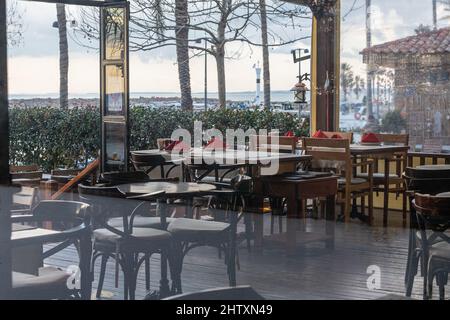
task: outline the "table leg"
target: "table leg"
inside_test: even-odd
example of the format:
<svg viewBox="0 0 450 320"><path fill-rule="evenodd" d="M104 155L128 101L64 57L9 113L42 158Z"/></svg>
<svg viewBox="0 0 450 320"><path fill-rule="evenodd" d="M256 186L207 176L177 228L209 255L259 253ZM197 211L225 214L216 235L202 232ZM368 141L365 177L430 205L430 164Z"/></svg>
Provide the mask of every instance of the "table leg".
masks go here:
<svg viewBox="0 0 450 320"><path fill-rule="evenodd" d="M286 248L287 254L292 254L295 252L296 244L296 234L298 229L299 217L298 215L299 211L299 202L294 195L287 198L287 216L286 239Z"/></svg>
<svg viewBox="0 0 450 320"><path fill-rule="evenodd" d="M80 275L81 295L81 299L86 300L91 300L92 284L91 267L92 243L90 235L87 231L85 236L84 234L80 239Z"/></svg>
<svg viewBox="0 0 450 320"><path fill-rule="evenodd" d="M231 224L230 231L229 244L228 263L227 268L229 279L229 285L232 286L236 286L236 247L237 219L237 213L230 213L230 226Z"/></svg>
<svg viewBox="0 0 450 320"><path fill-rule="evenodd" d="M385 159L384 178L385 178L384 185L384 198L383 219L383 226L386 227L388 226L388 220L389 200L389 187L390 163L388 158Z"/></svg>
<svg viewBox="0 0 450 320"><path fill-rule="evenodd" d="M164 298L168 296L169 296L170 292L169 283L167 275L168 262L168 258L167 253L168 255L167 249L163 249L161 252L161 278L160 283L159 298Z"/></svg>
<svg viewBox="0 0 450 320"><path fill-rule="evenodd" d="M334 249L335 243L335 227L336 223L335 206L335 195L331 195L326 198L326 235L331 238L329 238L326 242L326 248L329 249Z"/></svg>

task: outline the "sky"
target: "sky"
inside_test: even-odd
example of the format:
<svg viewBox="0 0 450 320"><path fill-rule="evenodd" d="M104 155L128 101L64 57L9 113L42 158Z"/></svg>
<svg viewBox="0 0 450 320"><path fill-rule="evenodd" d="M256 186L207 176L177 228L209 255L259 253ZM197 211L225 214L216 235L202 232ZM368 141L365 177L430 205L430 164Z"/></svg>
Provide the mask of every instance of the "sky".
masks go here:
<svg viewBox="0 0 450 320"><path fill-rule="evenodd" d="M59 83L58 58L58 31L51 26L56 19L56 9L54 4L38 3L19 1L19 9L22 13L24 28L23 40L19 45L9 48L9 86L10 94L41 94L58 92ZM432 0L372 0L373 45L413 34L418 24L432 25ZM130 91L135 92L178 92L179 88L176 62L175 47L161 50L130 54ZM364 74L365 70L360 52L365 46L365 0L342 0L342 15L343 15L341 39L341 62L351 63L355 74ZM69 44L69 90L72 97L78 94L95 93L99 92L99 59L97 50L83 48L70 39ZM260 48L244 48L239 58L226 61L226 83L228 91L255 91L255 72L252 66L262 59ZM309 39L282 47L271 49L270 53L272 90L289 90L297 80L298 66L293 63L290 50L296 48L308 48L310 44ZM191 80L193 92L202 92L204 87L204 57L191 59ZM213 58L208 58L208 87L211 92L217 91L216 67ZM311 27L306 25L300 30L287 29L282 31L293 35L310 36ZM78 8L67 6L68 18L76 20ZM439 4L438 17L447 16L443 6ZM448 20L439 20L439 26L443 27L449 24ZM240 44L231 44L229 49L238 49ZM309 69L309 63L304 63L304 70ZM354 10L348 12L354 3ZM69 28L69 36L74 32Z"/></svg>

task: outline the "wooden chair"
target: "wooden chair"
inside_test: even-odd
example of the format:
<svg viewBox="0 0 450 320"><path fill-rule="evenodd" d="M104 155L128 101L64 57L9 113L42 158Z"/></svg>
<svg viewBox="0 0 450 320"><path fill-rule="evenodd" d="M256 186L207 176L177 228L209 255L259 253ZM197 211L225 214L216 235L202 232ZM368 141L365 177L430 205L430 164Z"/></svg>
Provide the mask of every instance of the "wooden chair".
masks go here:
<svg viewBox="0 0 450 320"><path fill-rule="evenodd" d="M421 265L421 276L426 276L426 270L424 270L424 261L422 260L421 247L419 239L421 238L420 232L417 231L419 228L417 221L416 212L413 202L415 193L428 194L435 195L450 190L450 170L439 169L439 166L433 166L434 170L417 168L407 167L404 176L405 182L408 190L407 193L410 199L410 228L407 265L405 272L405 280L406 296L410 297L412 293L415 278L419 269L419 261Z"/></svg>
<svg viewBox="0 0 450 320"><path fill-rule="evenodd" d="M402 204L403 224L406 228L407 218L407 198L406 191L407 189L402 175L407 166L407 151L402 153L397 153L388 161L395 162L395 172L389 175L389 184L390 186L387 192L396 194L397 196L401 194L402 196ZM409 136L402 134L376 134L379 141L386 145L395 145L408 146L409 142ZM385 192L384 187L386 183L384 173L378 172L378 161L374 161L373 186L374 186L373 190L376 192ZM367 178L367 173L360 173L357 177Z"/></svg>
<svg viewBox="0 0 450 320"><path fill-rule="evenodd" d="M12 216L12 223L34 223L41 224L45 221L51 221L53 225L57 225L61 231L49 234L44 236L40 235L23 239L12 240L13 246L24 246L36 244L57 244L43 254L43 260L64 249L70 245L75 244L78 249L79 257L80 261L79 266L81 274L81 289L73 288L68 288L67 282L70 275L66 271L55 267L47 266L40 269L38 275L33 275L17 272L13 272L12 294L11 299L37 299L41 300L46 299L60 299L77 298L90 299L91 295L91 278L89 274L90 267L91 245L90 239L91 235L91 230L85 214L89 207L86 203L69 201L60 201L48 200L40 202L33 210L31 214L27 215Z"/></svg>
<svg viewBox="0 0 450 320"><path fill-rule="evenodd" d="M296 137L289 137L279 136L275 137L270 135L266 136L256 135L250 136L250 150L253 151L275 152L282 153L295 153L297 148L298 138Z"/></svg>
<svg viewBox="0 0 450 320"><path fill-rule="evenodd" d="M351 199L368 196L369 202L369 209L368 216L369 224L373 223L373 187L372 182L373 162L369 160L357 163L353 163L350 151L350 144L349 140L343 139L326 139L304 138L303 143L305 154L313 156L312 166L314 170L330 170L341 176L338 182L338 190L342 197L342 202L343 216L346 223L350 220ZM367 179L355 177L353 173L356 167L366 168L369 173Z"/></svg>
<svg viewBox="0 0 450 320"><path fill-rule="evenodd" d="M11 179L13 185L23 186L38 187L42 179L43 173L38 166L33 164L34 165L29 165L19 166L11 165L10 168Z"/></svg>
<svg viewBox="0 0 450 320"><path fill-rule="evenodd" d="M32 210L37 204L39 200L38 188L34 187L29 187L21 186L19 192L13 194L12 207L11 213L14 215L23 214L30 214Z"/></svg>
<svg viewBox="0 0 450 320"><path fill-rule="evenodd" d="M165 217L160 217L159 225L163 227L159 229L136 226L134 222L136 211L130 209L139 205L140 201L135 201L126 198L125 194L115 187L93 186L87 186L78 184L80 198L91 204L91 215L94 227L93 236L94 242L93 246L94 252L92 260L92 268L98 256L102 258L97 297L100 297L108 259L113 258L116 262L116 287L118 283L118 267L121 266L124 276L124 298L134 300L136 287L137 275L141 266L145 262L146 286L148 290L150 285L149 279L150 273L149 264L151 254L160 253L162 263L161 268L163 290L162 294L168 294L167 269L163 265L163 261L167 262L171 257L169 253L172 245L172 236L166 231L162 230L166 223ZM163 196L164 192L146 195L147 201L155 202ZM110 223L110 218L119 216L122 220L119 226Z"/></svg>
<svg viewBox="0 0 450 320"><path fill-rule="evenodd" d="M153 171L159 168L160 172L156 178L164 179L169 177L171 172L179 165L166 160L163 156L156 154L143 154L136 152L131 152L131 161L136 171L141 171L145 172L148 176L154 176ZM170 166L168 170L166 172L166 166Z"/></svg>
<svg viewBox="0 0 450 320"><path fill-rule="evenodd" d="M439 299L445 300L445 286L448 282L448 275L450 271L450 236L445 233L450 227L450 197L416 194L413 204L415 209L419 228L419 237L421 252L423 259L423 268L426 272L424 275L424 299L432 299L433 281L435 277L439 290Z"/></svg>
<svg viewBox="0 0 450 320"><path fill-rule="evenodd" d="M353 141L353 132L337 132L326 131L322 132L329 138L331 138L334 136L340 136L344 139L346 139L350 141L350 145Z"/></svg>
<svg viewBox="0 0 450 320"><path fill-rule="evenodd" d="M297 137L290 137L269 135L267 136L255 135L250 137L250 150L253 151L274 152L285 153L291 153L295 154L297 149L298 139ZM275 198L272 197L268 199L270 203L272 216L271 217L271 234L275 233L274 232L274 228L275 222L274 216L278 216L278 222L279 232L282 233L283 232L282 221L283 216L285 215L284 208L285 207L283 199Z"/></svg>

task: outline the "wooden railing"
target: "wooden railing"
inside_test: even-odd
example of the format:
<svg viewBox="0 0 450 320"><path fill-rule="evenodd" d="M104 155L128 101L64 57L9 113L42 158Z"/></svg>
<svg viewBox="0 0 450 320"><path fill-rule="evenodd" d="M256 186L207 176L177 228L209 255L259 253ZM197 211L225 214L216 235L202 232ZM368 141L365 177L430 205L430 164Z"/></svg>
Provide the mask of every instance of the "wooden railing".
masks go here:
<svg viewBox="0 0 450 320"><path fill-rule="evenodd" d="M434 164L432 165L441 164L450 164L450 154L434 153L413 152L409 152L408 155L408 166L411 167L415 167L421 165Z"/></svg>
<svg viewBox="0 0 450 320"><path fill-rule="evenodd" d="M100 163L99 159L97 159L91 163L83 170L76 176L61 187L60 183L53 180L43 181L41 185L43 193L43 198L46 199L57 200L61 198L63 194L67 193L71 191L84 181L90 176L92 181L96 181L96 174Z"/></svg>

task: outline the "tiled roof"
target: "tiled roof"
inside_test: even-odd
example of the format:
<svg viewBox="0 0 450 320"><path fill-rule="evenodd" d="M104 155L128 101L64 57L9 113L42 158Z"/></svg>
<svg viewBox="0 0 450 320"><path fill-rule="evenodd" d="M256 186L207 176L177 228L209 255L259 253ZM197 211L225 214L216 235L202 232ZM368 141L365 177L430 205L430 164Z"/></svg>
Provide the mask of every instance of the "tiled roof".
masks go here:
<svg viewBox="0 0 450 320"><path fill-rule="evenodd" d="M450 53L450 28L442 28L434 31L422 33L422 34L411 36L382 44L373 46L369 49L367 48L362 51L362 54L366 55L371 54L429 54Z"/></svg>

